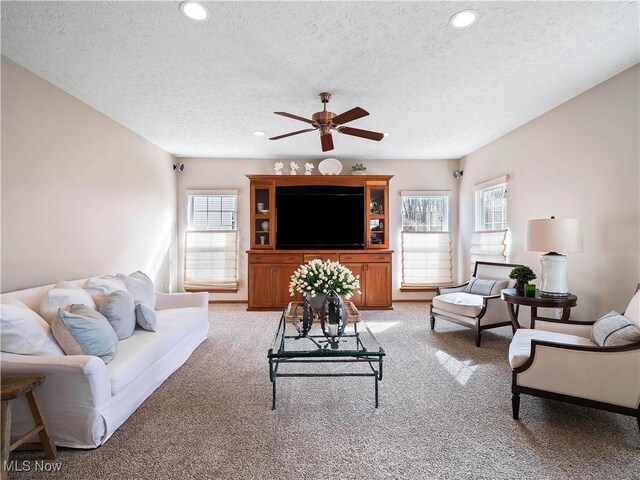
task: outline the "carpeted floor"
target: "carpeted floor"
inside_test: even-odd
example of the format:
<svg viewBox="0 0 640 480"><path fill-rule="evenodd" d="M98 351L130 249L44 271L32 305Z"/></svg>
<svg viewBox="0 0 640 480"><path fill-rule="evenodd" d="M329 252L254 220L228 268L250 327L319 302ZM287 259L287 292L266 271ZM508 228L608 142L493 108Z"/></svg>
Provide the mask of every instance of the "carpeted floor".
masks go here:
<svg viewBox="0 0 640 480"><path fill-rule="evenodd" d="M583 408L523 395L519 421L511 420L510 374L506 356L512 332L507 327L484 333L482 348L475 348L471 331L447 322L437 323L435 332L428 330L427 304L398 303L394 311L362 313L387 353L383 380L380 385L380 409L374 409L372 378L310 378L278 380L278 410L271 411L271 392L266 355L277 326L278 314L246 312L246 305L213 305L210 310L211 328L209 339L197 349L188 362L162 385L102 447L89 451L60 449L61 473L13 472L9 478L114 479L231 479L392 478L415 479L640 479L640 433L634 418ZM32 460L38 453L12 454L11 460Z"/></svg>

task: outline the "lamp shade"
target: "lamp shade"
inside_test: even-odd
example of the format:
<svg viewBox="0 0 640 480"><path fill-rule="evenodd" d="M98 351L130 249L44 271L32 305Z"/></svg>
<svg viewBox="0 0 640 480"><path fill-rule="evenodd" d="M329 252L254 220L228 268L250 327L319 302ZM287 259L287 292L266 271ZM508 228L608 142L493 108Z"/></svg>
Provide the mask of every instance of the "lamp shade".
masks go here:
<svg viewBox="0 0 640 480"><path fill-rule="evenodd" d="M529 220L527 227L526 250L530 251L563 253L570 252L582 252L583 248L582 229L580 220L576 219L557 219L552 217L551 219L541 219Z"/></svg>

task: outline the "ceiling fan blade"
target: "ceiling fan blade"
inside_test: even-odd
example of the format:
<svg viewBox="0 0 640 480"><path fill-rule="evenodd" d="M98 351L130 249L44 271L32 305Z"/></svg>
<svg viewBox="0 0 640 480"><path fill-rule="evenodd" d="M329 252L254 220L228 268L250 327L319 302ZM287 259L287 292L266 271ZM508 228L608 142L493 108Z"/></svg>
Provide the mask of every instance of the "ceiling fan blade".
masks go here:
<svg viewBox="0 0 640 480"><path fill-rule="evenodd" d="M293 132L269 138L269 140L276 140L280 139L299 134L316 130L315 128L310 128L312 129L306 129Z"/></svg>
<svg viewBox="0 0 640 480"><path fill-rule="evenodd" d="M327 133L323 135L321 135L321 140L322 148L323 152L329 151L334 149L334 146L331 133Z"/></svg>
<svg viewBox="0 0 640 480"><path fill-rule="evenodd" d="M363 117L369 115L369 113L360 107L356 107L343 113L331 119L331 122L337 125L344 124Z"/></svg>
<svg viewBox="0 0 640 480"><path fill-rule="evenodd" d="M384 134L382 133L365 130L348 127L339 127L337 130L341 133L354 136L368 139L378 141L382 140L384 138Z"/></svg>
<svg viewBox="0 0 640 480"><path fill-rule="evenodd" d="M295 115L285 112L274 112L275 114L283 116L301 121L311 124L314 124L317 123L312 120L308 119Z"/></svg>

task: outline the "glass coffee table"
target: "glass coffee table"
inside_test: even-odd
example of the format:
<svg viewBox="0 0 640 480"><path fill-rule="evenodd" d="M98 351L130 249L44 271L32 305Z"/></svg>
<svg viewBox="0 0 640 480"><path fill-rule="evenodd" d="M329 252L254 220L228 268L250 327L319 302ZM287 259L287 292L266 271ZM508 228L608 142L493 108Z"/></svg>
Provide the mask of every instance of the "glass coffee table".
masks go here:
<svg viewBox="0 0 640 480"><path fill-rule="evenodd" d="M272 346L268 351L270 378L272 385L272 409L276 408L276 382L278 378L295 377L373 377L375 381L375 407L378 408L378 382L382 380L385 352L362 318L358 323L349 323L346 327L337 349L332 350L322 332L319 321L315 321L307 336L300 337L295 327L285 316L286 308L282 315ZM316 369L311 364L328 364ZM335 364L347 364L343 366Z"/></svg>

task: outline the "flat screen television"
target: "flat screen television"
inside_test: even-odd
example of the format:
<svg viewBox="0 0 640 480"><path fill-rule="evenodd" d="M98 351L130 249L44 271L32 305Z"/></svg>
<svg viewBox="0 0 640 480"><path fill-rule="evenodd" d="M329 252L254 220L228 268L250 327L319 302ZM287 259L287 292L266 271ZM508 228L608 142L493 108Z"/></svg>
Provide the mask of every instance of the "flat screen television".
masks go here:
<svg viewBox="0 0 640 480"><path fill-rule="evenodd" d="M364 187L328 186L276 186L276 249L364 249Z"/></svg>

